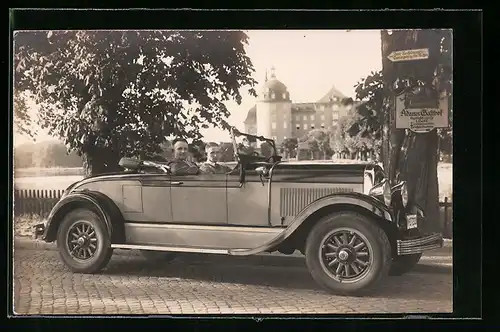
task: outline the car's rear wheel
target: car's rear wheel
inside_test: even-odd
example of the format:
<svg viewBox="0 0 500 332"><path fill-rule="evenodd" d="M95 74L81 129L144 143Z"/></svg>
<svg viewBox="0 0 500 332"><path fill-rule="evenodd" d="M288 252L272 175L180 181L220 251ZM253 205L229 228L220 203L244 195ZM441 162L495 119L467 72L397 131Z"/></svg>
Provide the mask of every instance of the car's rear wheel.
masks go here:
<svg viewBox="0 0 500 332"><path fill-rule="evenodd" d="M365 293L373 289L388 273L391 262L391 246L386 234L383 230L365 216L358 213L348 211L331 214L318 222L313 228L307 239L305 256L307 265L312 276L319 285L337 294L356 295Z"/></svg>
<svg viewBox="0 0 500 332"><path fill-rule="evenodd" d="M418 263L422 255L420 252L419 254L405 255L399 256L394 259L392 263L390 268L389 275L394 276L401 276L411 271Z"/></svg>
<svg viewBox="0 0 500 332"><path fill-rule="evenodd" d="M108 264L113 252L108 231L104 223L96 213L88 209L77 209L68 213L62 221L59 227L57 237L57 244L61 258L68 268L74 272L83 273L95 273L100 271Z"/></svg>
<svg viewBox="0 0 500 332"><path fill-rule="evenodd" d="M143 257L147 260L151 262L169 262L173 260L176 256L175 253L171 252L160 251L146 250L141 250L140 252Z"/></svg>

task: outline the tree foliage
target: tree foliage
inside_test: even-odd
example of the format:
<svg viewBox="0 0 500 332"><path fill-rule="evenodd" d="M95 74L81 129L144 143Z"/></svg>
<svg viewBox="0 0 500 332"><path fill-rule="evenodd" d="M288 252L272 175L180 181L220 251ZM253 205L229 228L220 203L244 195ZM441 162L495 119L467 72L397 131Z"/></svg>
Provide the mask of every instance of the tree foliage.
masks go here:
<svg viewBox="0 0 500 332"><path fill-rule="evenodd" d="M284 139L282 143L282 147L287 157L292 158L290 157L294 157L295 154L298 147L298 142L297 138L295 138L291 137L293 138L288 138Z"/></svg>
<svg viewBox="0 0 500 332"><path fill-rule="evenodd" d="M17 32L14 37L15 91L30 91L34 93L36 103L41 106L40 123L52 135L62 138L69 149L84 155L90 163L86 166L115 165L119 157L125 155L146 155L160 152L159 146L166 136L178 136L197 140L201 138L200 128L216 127L226 129L230 128L226 120L230 114L223 102L231 100L241 103L240 87L248 86L250 93L255 96L255 80L250 77L254 67L245 52L244 46L247 42L247 37L242 31L72 31L29 32Z"/></svg>
<svg viewBox="0 0 500 332"><path fill-rule="evenodd" d="M13 97L13 101L14 121L13 121L16 134L26 135L32 138L34 138L36 134L32 127L33 121L29 113L29 109L26 104L26 97L19 91L14 91Z"/></svg>

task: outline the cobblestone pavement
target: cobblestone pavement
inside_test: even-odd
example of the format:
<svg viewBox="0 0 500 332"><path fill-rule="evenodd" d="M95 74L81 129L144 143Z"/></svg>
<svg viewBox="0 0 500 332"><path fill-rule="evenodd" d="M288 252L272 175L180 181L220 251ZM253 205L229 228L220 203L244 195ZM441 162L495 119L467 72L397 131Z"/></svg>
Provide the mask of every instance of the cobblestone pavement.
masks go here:
<svg viewBox="0 0 500 332"><path fill-rule="evenodd" d="M185 255L164 266L153 265L136 255L114 255L106 270L96 275L75 274L68 271L59 259L58 253L54 251L16 250L14 257L14 310L16 314L208 314L228 313L243 314L275 313L279 314L296 313L385 313L452 312L452 275L439 273L411 273L402 277L389 277L377 293L367 297L344 297L331 295L318 287L303 265L295 266L264 266L260 264L248 263L243 259L235 260L209 256L193 256Z"/></svg>

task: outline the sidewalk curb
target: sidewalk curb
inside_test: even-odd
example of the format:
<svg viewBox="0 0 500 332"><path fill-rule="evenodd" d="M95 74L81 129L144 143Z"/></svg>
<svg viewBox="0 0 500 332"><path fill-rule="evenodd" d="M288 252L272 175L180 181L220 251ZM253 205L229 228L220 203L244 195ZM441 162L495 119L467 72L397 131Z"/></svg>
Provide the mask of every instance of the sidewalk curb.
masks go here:
<svg viewBox="0 0 500 332"><path fill-rule="evenodd" d="M452 246L445 246L442 248L431 252L427 255L422 257L421 262L415 267L415 272L434 273L443 273L447 274L451 273L452 268L451 264L452 258ZM305 261L304 256L300 254L284 255L277 253L263 253L253 256L229 256L238 261L243 261L247 263L251 262L264 265L287 266L305 266ZM14 250L21 249L51 251L57 251L56 243L49 243L25 237L16 237L14 243ZM140 252L137 250L114 249L114 255L129 256L140 256ZM202 254L179 253L179 257L200 257L199 261L203 261ZM220 255L212 256L214 260L219 259ZM442 261L447 261L451 261L443 263Z"/></svg>

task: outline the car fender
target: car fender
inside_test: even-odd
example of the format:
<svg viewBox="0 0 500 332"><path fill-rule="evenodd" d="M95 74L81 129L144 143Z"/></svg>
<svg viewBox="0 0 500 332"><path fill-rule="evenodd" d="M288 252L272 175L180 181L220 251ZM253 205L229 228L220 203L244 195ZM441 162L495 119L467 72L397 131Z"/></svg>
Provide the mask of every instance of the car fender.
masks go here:
<svg viewBox="0 0 500 332"><path fill-rule="evenodd" d="M52 209L47 220L45 233L42 239L47 242L52 242L56 239L58 227L66 214L72 210L84 206L91 206L95 212L97 212L105 224L112 243L118 243L123 242L125 238L124 221L120 211L114 202L110 198L103 194L98 192L84 190L86 191L77 191L69 194L59 201Z"/></svg>
<svg viewBox="0 0 500 332"><path fill-rule="evenodd" d="M319 210L328 206L341 205L349 205L364 209L367 212L377 216L391 224L395 220L391 212L384 204L373 197L358 193L343 193L341 194L333 194L322 197L312 202L304 208L302 210L294 219L287 228L286 228L273 239L264 245L250 250L241 251L241 250L231 252L231 254L238 255L251 255L266 251L277 246L288 238L312 215Z"/></svg>

